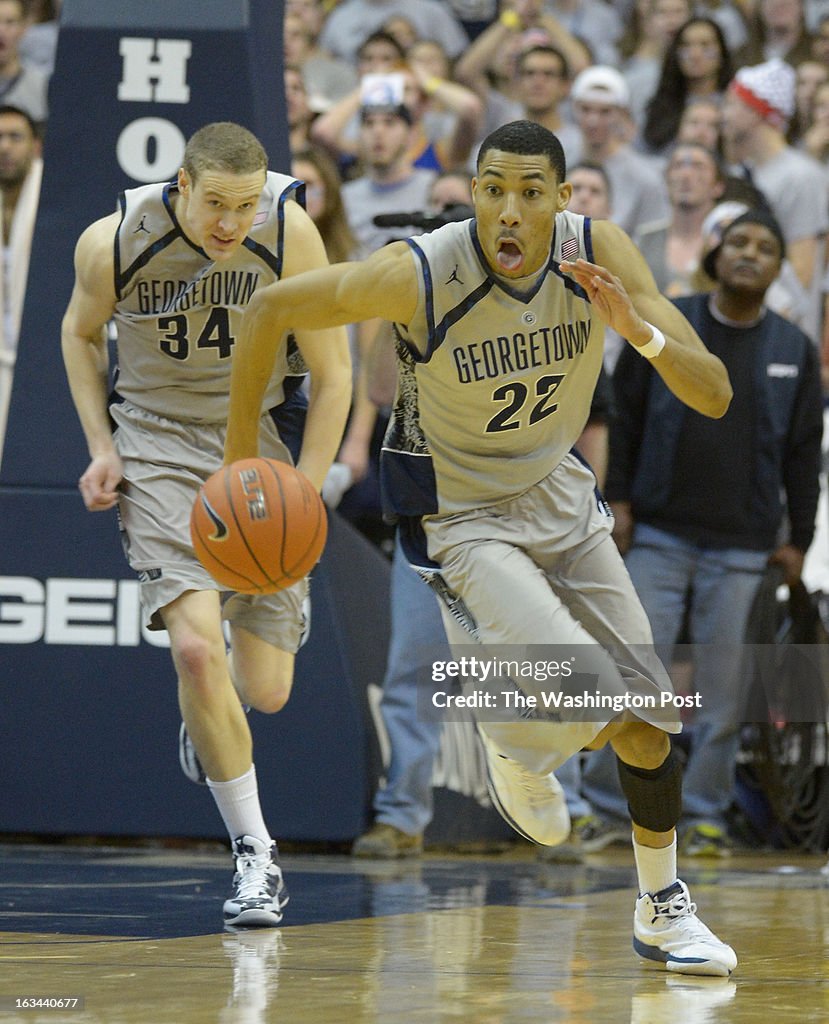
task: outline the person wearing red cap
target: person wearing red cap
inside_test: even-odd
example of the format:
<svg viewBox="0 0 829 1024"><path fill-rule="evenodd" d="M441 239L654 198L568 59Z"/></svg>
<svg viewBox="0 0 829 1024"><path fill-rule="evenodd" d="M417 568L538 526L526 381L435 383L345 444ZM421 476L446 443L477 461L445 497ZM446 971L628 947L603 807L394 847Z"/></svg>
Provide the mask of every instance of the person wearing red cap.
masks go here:
<svg viewBox="0 0 829 1024"><path fill-rule="evenodd" d="M740 68L729 86L723 109L723 134L727 158L734 166L734 171L750 178L763 193L784 231L788 257L810 302L811 315L806 327L814 341L819 337L820 296L819 288L822 271L821 241L829 226L826 171L813 159L789 146L785 137L786 126L794 111L796 78L794 69L780 59L773 59L762 64Z"/></svg>

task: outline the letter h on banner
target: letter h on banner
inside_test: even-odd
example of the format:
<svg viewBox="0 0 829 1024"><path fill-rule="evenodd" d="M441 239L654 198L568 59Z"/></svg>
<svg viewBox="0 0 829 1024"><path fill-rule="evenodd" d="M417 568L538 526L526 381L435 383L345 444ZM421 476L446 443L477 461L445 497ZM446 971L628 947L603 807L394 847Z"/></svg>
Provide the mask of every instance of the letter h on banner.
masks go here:
<svg viewBox="0 0 829 1024"><path fill-rule="evenodd" d="M117 99L123 102L188 103L190 99L190 89L187 83L187 64L192 52L191 40L179 40L125 37L120 40L119 52L122 58L122 79L118 86Z"/></svg>

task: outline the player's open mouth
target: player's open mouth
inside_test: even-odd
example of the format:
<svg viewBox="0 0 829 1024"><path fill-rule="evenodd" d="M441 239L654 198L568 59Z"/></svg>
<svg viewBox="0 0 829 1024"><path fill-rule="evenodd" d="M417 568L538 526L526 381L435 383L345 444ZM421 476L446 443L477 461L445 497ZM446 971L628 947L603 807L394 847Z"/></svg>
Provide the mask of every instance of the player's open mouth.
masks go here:
<svg viewBox="0 0 829 1024"><path fill-rule="evenodd" d="M514 241L507 239L502 239L499 243L496 259L498 266L507 271L513 272L521 267L523 260L523 254L520 248Z"/></svg>

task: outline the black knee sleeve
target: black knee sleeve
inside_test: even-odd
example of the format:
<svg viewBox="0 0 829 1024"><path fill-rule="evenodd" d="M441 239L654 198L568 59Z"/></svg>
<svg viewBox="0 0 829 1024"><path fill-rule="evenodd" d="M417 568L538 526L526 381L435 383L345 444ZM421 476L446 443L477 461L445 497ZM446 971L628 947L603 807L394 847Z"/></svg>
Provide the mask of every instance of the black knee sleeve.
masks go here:
<svg viewBox="0 0 829 1024"><path fill-rule="evenodd" d="M680 765L672 747L664 762L655 769L646 769L632 766L617 758L617 768L622 790L627 800L631 819L636 825L655 832L668 832L678 823L681 813L682 787L682 773Z"/></svg>

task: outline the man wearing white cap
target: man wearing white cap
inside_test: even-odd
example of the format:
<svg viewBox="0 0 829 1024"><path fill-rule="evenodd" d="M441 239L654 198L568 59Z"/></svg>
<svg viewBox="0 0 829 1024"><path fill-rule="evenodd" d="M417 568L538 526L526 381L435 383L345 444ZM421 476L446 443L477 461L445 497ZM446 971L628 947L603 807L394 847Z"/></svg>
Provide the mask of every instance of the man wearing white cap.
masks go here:
<svg viewBox="0 0 829 1024"><path fill-rule="evenodd" d="M413 112L405 102L405 80L402 74L364 76L361 87L360 123L358 149L364 172L344 185L342 191L345 213L362 255L366 256L385 244L393 237L401 237L406 233L399 228L396 236L387 228L377 226L373 221L376 216L410 210L423 210L428 204L428 192L436 174L429 169L414 166L411 154Z"/></svg>
<svg viewBox="0 0 829 1024"><path fill-rule="evenodd" d="M640 155L625 141L627 129L626 119L630 106L630 95L627 83L619 71L609 66L595 65L581 72L574 81L571 91L575 121L581 133L582 148L578 154L568 152L568 162L587 161L601 165L609 178L613 195L614 221L631 235L641 224L669 217L669 208L665 186L661 177L648 160Z"/></svg>
<svg viewBox="0 0 829 1024"><path fill-rule="evenodd" d="M794 111L796 74L793 67L776 58L761 64L741 68L729 86L723 109L723 132L728 160L763 192L784 232L788 258L810 299L812 314L804 328L816 342L819 336L819 284L822 271L821 241L829 226L828 192L829 180L823 167L807 155L789 146L785 138L786 126Z"/></svg>

